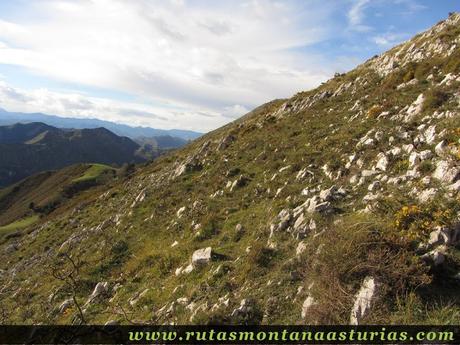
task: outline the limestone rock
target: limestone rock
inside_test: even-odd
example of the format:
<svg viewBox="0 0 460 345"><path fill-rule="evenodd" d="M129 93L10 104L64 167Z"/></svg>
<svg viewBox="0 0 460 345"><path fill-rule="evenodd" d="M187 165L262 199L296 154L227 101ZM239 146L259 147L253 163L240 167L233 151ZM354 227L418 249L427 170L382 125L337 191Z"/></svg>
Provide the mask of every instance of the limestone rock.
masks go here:
<svg viewBox="0 0 460 345"><path fill-rule="evenodd" d="M212 248L210 247L206 247L208 248L199 249L194 252L192 256L192 263L194 267L198 267L206 265L212 260Z"/></svg>
<svg viewBox="0 0 460 345"><path fill-rule="evenodd" d="M422 111L423 101L424 103L425 98L423 94L420 94L417 98L411 105L407 110L406 115L407 113L405 121L408 122L411 120Z"/></svg>
<svg viewBox="0 0 460 345"><path fill-rule="evenodd" d="M435 151L438 156L442 157L446 155L449 149L448 143L447 140L443 140L437 144L435 148Z"/></svg>
<svg viewBox="0 0 460 345"><path fill-rule="evenodd" d="M318 304L312 296L308 296L302 305L302 309L301 314L302 319L306 319L306 318L308 315L309 310L314 306Z"/></svg>
<svg viewBox="0 0 460 345"><path fill-rule="evenodd" d="M361 324L362 319L370 312L371 307L374 302L377 295L378 284L374 278L369 276L364 279L360 289L356 295L354 305L350 317L350 325L357 325Z"/></svg>
<svg viewBox="0 0 460 345"><path fill-rule="evenodd" d="M389 161L386 155L382 153L379 153L379 155L377 157L378 160L376 164L376 169L383 170L381 171L386 171L389 163Z"/></svg>
<svg viewBox="0 0 460 345"><path fill-rule="evenodd" d="M457 181L460 176L460 170L459 168L455 166L451 166L450 162L444 161L439 161L436 166L436 168L432 176L442 182L447 183L453 183Z"/></svg>
<svg viewBox="0 0 460 345"><path fill-rule="evenodd" d="M61 314L63 313L74 304L73 299L68 299L64 301L63 301L59 307L58 309Z"/></svg>
<svg viewBox="0 0 460 345"><path fill-rule="evenodd" d="M108 291L108 282L99 282L95 287L92 293L87 301L85 305L87 305L91 303L97 298L107 293Z"/></svg>

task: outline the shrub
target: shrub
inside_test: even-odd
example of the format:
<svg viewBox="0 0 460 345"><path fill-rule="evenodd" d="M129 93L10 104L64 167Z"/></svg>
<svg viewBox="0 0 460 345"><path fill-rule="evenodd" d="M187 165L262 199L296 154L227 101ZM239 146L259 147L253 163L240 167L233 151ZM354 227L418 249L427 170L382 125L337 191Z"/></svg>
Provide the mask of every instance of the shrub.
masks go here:
<svg viewBox="0 0 460 345"><path fill-rule="evenodd" d="M351 214L345 218L339 227L329 228L321 239L322 250L318 251L318 244L312 243L307 250L304 257L311 258L306 264L305 274L309 282L315 282L310 293L318 303L317 308L313 309L309 318L318 323L347 323L354 300L354 296L366 275L374 277L381 283L378 294L380 302L373 309L370 322L384 322L383 318L389 313L385 306L389 307L395 299L409 290L430 283L432 279L427 275L428 267L415 255L410 241L400 236L393 226L384 219L371 215Z"/></svg>
<svg viewBox="0 0 460 345"><path fill-rule="evenodd" d="M375 105L369 109L367 113L367 116L370 118L375 118L380 114L382 113L383 109L383 107L379 105Z"/></svg>
<svg viewBox="0 0 460 345"><path fill-rule="evenodd" d="M217 220L215 218L211 217L202 222L202 227L199 231L199 232L195 238L196 241L202 241L207 240L211 238L215 235L219 233L218 224Z"/></svg>
<svg viewBox="0 0 460 345"><path fill-rule="evenodd" d="M250 263L259 267L263 268L267 268L271 266L272 260L274 257L276 253L273 249L267 247L260 243L256 243L251 249L248 256L249 263Z"/></svg>
<svg viewBox="0 0 460 345"><path fill-rule="evenodd" d="M423 109L424 111L438 108L445 103L448 99L448 94L440 90L432 89L430 89L425 95L425 99L423 105Z"/></svg>
<svg viewBox="0 0 460 345"><path fill-rule="evenodd" d="M395 173L402 173L408 170L410 164L408 159L401 159L397 161L396 161L393 169Z"/></svg>
<svg viewBox="0 0 460 345"><path fill-rule="evenodd" d="M426 161L422 161L419 168L421 173L429 173L433 171L434 169L434 167L431 161L429 160L424 160Z"/></svg>

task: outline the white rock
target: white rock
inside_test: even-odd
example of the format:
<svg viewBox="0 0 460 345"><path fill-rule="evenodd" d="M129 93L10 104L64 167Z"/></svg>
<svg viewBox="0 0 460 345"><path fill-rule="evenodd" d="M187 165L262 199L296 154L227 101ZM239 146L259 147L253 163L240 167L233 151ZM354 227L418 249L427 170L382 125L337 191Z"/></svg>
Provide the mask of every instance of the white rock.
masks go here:
<svg viewBox="0 0 460 345"><path fill-rule="evenodd" d="M194 267L203 266L209 263L212 259L212 248L210 247L206 247L208 248L199 249L194 252L192 256L192 263Z"/></svg>
<svg viewBox="0 0 460 345"><path fill-rule="evenodd" d="M176 216L179 218L181 218L182 215L186 208L185 206L183 207L182 207L176 212Z"/></svg>
<svg viewBox="0 0 460 345"><path fill-rule="evenodd" d="M419 164L421 160L420 157L420 155L416 152L412 152L409 157L409 167L412 168Z"/></svg>
<svg viewBox="0 0 460 345"><path fill-rule="evenodd" d="M389 161L385 154L381 153L379 153L377 157L378 161L377 160L376 168L383 171L386 171L389 163Z"/></svg>
<svg viewBox="0 0 460 345"><path fill-rule="evenodd" d="M406 113L407 114L406 119L405 121L408 122L413 119L416 115L420 114L422 110L423 103L425 99L424 95L422 94L420 94L417 98L411 105L408 109Z"/></svg>
<svg viewBox="0 0 460 345"><path fill-rule="evenodd" d="M417 170L417 167L415 167L412 169L407 171L405 175L406 178L413 179L419 178L421 177L421 173Z"/></svg>
<svg viewBox="0 0 460 345"><path fill-rule="evenodd" d="M182 298L179 298L175 301L179 304L184 306L188 304L189 303L189 299L185 297L180 297Z"/></svg>
<svg viewBox="0 0 460 345"><path fill-rule="evenodd" d="M432 158L434 156L432 152L430 151L432 150L423 150L425 151L421 151L419 155L421 161L427 160Z"/></svg>
<svg viewBox="0 0 460 345"><path fill-rule="evenodd" d="M68 299L64 301L63 301L59 307L59 313L64 313L68 308L72 306L73 302L73 299Z"/></svg>
<svg viewBox="0 0 460 345"><path fill-rule="evenodd" d="M435 246L443 244L449 244L452 242L451 231L450 229L444 226L438 226L436 230L432 231L430 234L430 238L428 242L429 247L430 246Z"/></svg>
<svg viewBox="0 0 460 345"><path fill-rule="evenodd" d="M361 321L369 312L374 301L376 297L377 292L378 284L373 277L368 276L364 280L360 289L356 295L354 305L351 312L350 319L350 325L360 325Z"/></svg>
<svg viewBox="0 0 460 345"><path fill-rule="evenodd" d="M458 79L456 75L452 73L448 73L442 81L441 81L439 85L444 85L449 86Z"/></svg>
<svg viewBox="0 0 460 345"><path fill-rule="evenodd" d="M119 321L115 320L107 320L109 321L105 322L104 326L116 326L120 324Z"/></svg>
<svg viewBox="0 0 460 345"><path fill-rule="evenodd" d="M424 133L426 143L430 145L433 144L436 139L436 127L437 126L433 125L429 127L428 128Z"/></svg>
<svg viewBox="0 0 460 345"><path fill-rule="evenodd" d="M182 273L187 274L191 273L194 269L194 268L193 264L189 264L182 272Z"/></svg>
<svg viewBox="0 0 460 345"><path fill-rule="evenodd" d="M294 224L293 226L294 230L298 230L299 229L304 225L305 219L303 212L297 219Z"/></svg>
<svg viewBox="0 0 460 345"><path fill-rule="evenodd" d="M460 172L459 168L455 166L451 166L448 161L439 161L434 172L432 176L442 182L447 183L453 183L457 181L459 177Z"/></svg>
<svg viewBox="0 0 460 345"><path fill-rule="evenodd" d="M443 140L437 144L435 148L435 151L437 155L441 157L445 156L448 151L449 148L447 140Z"/></svg>
<svg viewBox="0 0 460 345"><path fill-rule="evenodd" d="M297 247L296 250L296 255L299 256L304 253L307 247L305 243L304 242L300 242Z"/></svg>
<svg viewBox="0 0 460 345"><path fill-rule="evenodd" d="M308 296L304 302L302 306L301 316L303 320L304 319L306 318L311 307L312 307L318 304L317 303L313 297L309 296Z"/></svg>
<svg viewBox="0 0 460 345"><path fill-rule="evenodd" d="M460 192L460 180L458 180L458 181L448 186L448 189L453 192Z"/></svg>
<svg viewBox="0 0 460 345"><path fill-rule="evenodd" d="M447 250L446 246L442 245L431 251L421 256L421 258L429 262L435 266L438 266L444 263L445 259L445 254Z"/></svg>
<svg viewBox="0 0 460 345"><path fill-rule="evenodd" d="M350 184L356 184L359 180L359 179L358 175L353 175L350 179L350 181L349 179Z"/></svg>
<svg viewBox="0 0 460 345"><path fill-rule="evenodd" d="M421 203L426 202L432 199L436 195L437 191L436 189L432 188L428 189L427 189L418 194L418 198Z"/></svg>
<svg viewBox="0 0 460 345"><path fill-rule="evenodd" d="M413 144L405 144L407 145L403 145L402 148L405 152L410 153L415 150L415 148Z"/></svg>
<svg viewBox="0 0 460 345"><path fill-rule="evenodd" d="M426 202L432 199L436 195L437 191L436 189L432 188L428 189L426 189L420 193L418 195L418 200L420 200L420 202Z"/></svg>
<svg viewBox="0 0 460 345"><path fill-rule="evenodd" d="M395 157L399 156L402 152L402 149L398 147L392 149L388 151L387 150L387 154L389 154L394 157Z"/></svg>
<svg viewBox="0 0 460 345"><path fill-rule="evenodd" d="M431 177L429 176L425 176L427 177L422 178L420 182L424 185L427 186L431 183Z"/></svg>
<svg viewBox="0 0 460 345"><path fill-rule="evenodd" d="M373 176L379 174L379 172L375 170L364 170L361 172L361 176L364 177L368 177Z"/></svg>
<svg viewBox="0 0 460 345"><path fill-rule="evenodd" d="M151 290L148 288L135 295L131 298L129 302L131 306L135 306L139 301L141 299Z"/></svg>
<svg viewBox="0 0 460 345"><path fill-rule="evenodd" d="M108 282L99 282L95 287L91 295L86 303L87 304L91 303L92 301L101 295L106 293L107 291L108 286Z"/></svg>
<svg viewBox="0 0 460 345"><path fill-rule="evenodd" d="M377 190L380 189L381 185L380 181L375 181L371 183L368 187L368 191L372 192Z"/></svg>

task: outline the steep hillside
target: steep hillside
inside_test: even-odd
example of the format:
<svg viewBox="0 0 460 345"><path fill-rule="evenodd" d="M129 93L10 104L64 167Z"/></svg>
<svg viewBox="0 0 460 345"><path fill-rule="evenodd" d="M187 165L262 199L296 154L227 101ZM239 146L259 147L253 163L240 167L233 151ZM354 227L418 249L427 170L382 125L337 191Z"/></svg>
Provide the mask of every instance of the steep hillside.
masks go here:
<svg viewBox="0 0 460 345"><path fill-rule="evenodd" d="M78 163L119 164L144 161L148 158L155 158L143 156L136 152L141 147L129 138L118 136L103 128L91 129L69 129L63 130L40 123L31 123L29 124L17 124L0 128L0 153L1 157L0 164L0 186L5 186L41 171L56 169ZM144 152L151 154L148 156L158 156L158 150Z"/></svg>
<svg viewBox="0 0 460 345"><path fill-rule="evenodd" d="M104 323L109 321L124 323L354 323L396 323L459 324L460 318L459 182L460 108L460 14L454 14L430 30L380 56L373 58L349 73L335 77L314 90L300 93L287 100L276 100L258 108L243 118L204 136L184 148L161 157L87 202L29 227L23 236L8 239L0 248L0 321L14 323Z"/></svg>
<svg viewBox="0 0 460 345"><path fill-rule="evenodd" d="M117 176L117 171L109 166L97 164L80 164L64 168L58 171L47 171L27 178L9 187L0 190L0 228L5 227L13 228L15 223L22 222L26 219L37 221L46 216L55 216L50 214L54 211L68 205L68 201L75 198L83 192L91 189L94 194L94 187L99 187L113 181ZM73 207L79 202L73 199Z"/></svg>

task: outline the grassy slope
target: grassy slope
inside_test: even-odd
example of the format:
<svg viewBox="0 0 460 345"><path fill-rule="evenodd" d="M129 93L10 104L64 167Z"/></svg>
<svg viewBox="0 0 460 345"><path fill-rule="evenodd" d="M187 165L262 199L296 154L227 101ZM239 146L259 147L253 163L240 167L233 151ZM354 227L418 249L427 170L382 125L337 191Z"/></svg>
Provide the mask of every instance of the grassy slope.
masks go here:
<svg viewBox="0 0 460 345"><path fill-rule="evenodd" d="M17 267L18 273L5 287L0 297L11 322L70 322L75 315L75 308L64 315L57 314L56 307L70 295L70 286L55 278L54 269L67 269L69 262L54 253L73 233L81 235L75 243L65 248L81 265L77 276L78 298L83 305L97 282L106 281L123 285L111 298L92 303L86 310L86 322L101 323L113 319L161 323L239 322L229 316L243 298L254 298L266 324L303 322L347 323L353 297L365 276L372 275L381 278L380 299L366 323L404 322L409 323L460 323L460 300L448 271L430 271L416 254L414 244L424 239L436 224L451 224L459 210L458 201L440 193L432 203L422 204L409 193L413 186L403 185L388 188L382 195L378 208L369 214L359 213L367 204L361 200L367 192L367 185L349 191L349 197L334 204L337 212L327 216L315 215L319 236L310 233L305 241L306 251L299 257L294 254L300 241L287 232L278 232L269 240L275 243L275 250L268 247L270 225L280 210L303 204L302 189L320 186L324 189L334 184L348 188L350 176L360 169L353 167L334 183L323 175L321 168L326 163L335 171L345 164L348 156L356 151L356 142L373 127L381 130L384 138L373 147L361 151L367 169L378 153L389 149L388 138L394 134L397 146L406 143L395 135L396 125L412 133L434 109L428 108L410 123L394 122L391 117L378 119L367 111L377 105L393 114L433 86L426 78L433 70L420 65L410 66L382 78L365 66L332 80L314 91L297 95L291 101L332 90L360 75L361 81L344 94L319 101L306 110L286 114L280 119L272 114L283 101L268 104L247 118L206 135L185 148L162 157L101 194L93 191L87 203L50 219L37 235L25 238L17 250L1 261L0 268ZM187 265L194 250L210 246L223 257L217 261L188 275L174 275L176 268ZM300 312L307 288L314 282L311 292L318 303L307 320L300 320ZM438 132L445 128L452 143L457 146L459 117L436 122ZM173 179L173 172L178 164L196 156L203 166ZM402 210L409 205L417 205L417 216L403 228L395 221L405 216ZM394 90L411 70L418 71L419 82L401 91ZM446 71L460 72L454 63L454 57L430 61ZM460 269L459 250L452 248L448 268L454 271ZM407 164L406 157L391 163L389 175L398 175ZM184 296L200 308L194 314L174 300ZM307 166L316 176L310 180L296 180L297 171ZM248 179L246 184L231 191L224 186L242 175ZM452 98L435 109L458 111L458 102ZM230 134L237 139L225 149L218 150L220 140ZM358 98L365 112L358 117L350 109ZM229 297L229 306L210 311L220 299ZM148 288L139 303L131 305L129 299ZM443 87L443 93L455 94L459 83ZM19 285L22 289L13 298L9 298ZM244 231L236 232L235 224L242 224ZM180 218L176 212L184 206L185 210ZM212 194L221 190L223 195L210 198ZM195 224L201 224L200 230L195 230ZM33 272L26 268L33 264ZM165 313L171 306L173 313Z"/></svg>
<svg viewBox="0 0 460 345"><path fill-rule="evenodd" d="M113 177L115 170L107 166L96 164L81 164L68 167L58 171L50 171L38 174L28 178L12 186L0 190L0 225L5 225L16 222L19 219L30 216L37 213L47 214L71 196L64 193L70 188L80 184L91 182L93 184L87 184L86 188L104 183Z"/></svg>

